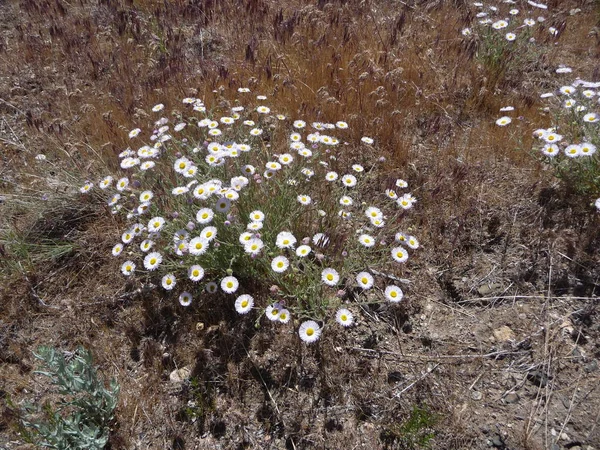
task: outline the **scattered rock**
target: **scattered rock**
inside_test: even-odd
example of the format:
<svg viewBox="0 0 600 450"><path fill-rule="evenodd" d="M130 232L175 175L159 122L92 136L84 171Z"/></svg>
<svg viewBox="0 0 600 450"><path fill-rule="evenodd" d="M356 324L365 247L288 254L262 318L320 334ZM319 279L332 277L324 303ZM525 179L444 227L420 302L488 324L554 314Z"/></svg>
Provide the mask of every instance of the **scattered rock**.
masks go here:
<svg viewBox="0 0 600 450"><path fill-rule="evenodd" d="M478 292L481 296L485 296L502 291L503 287L504 286L500 283L494 283L490 284L486 284L482 285L478 288Z"/></svg>
<svg viewBox="0 0 600 450"><path fill-rule="evenodd" d="M471 394L472 399L478 401L482 399L483 395L480 391L473 391Z"/></svg>
<svg viewBox="0 0 600 450"><path fill-rule="evenodd" d="M177 369L170 373L169 378L171 382L176 383L180 383L186 380L190 377L192 371L190 366L185 366L185 367L178 369Z"/></svg>
<svg viewBox="0 0 600 450"><path fill-rule="evenodd" d="M520 398L518 394L516 393L509 393L503 398L503 402L507 404L517 403Z"/></svg>
<svg viewBox="0 0 600 450"><path fill-rule="evenodd" d="M491 447L499 448L503 449L506 447L503 439L502 436L496 434L488 441L488 445Z"/></svg>
<svg viewBox="0 0 600 450"><path fill-rule="evenodd" d="M493 335L496 341L499 342L504 342L512 340L516 339L515 338L515 334L512 329L507 326L503 326L493 331Z"/></svg>
<svg viewBox="0 0 600 450"><path fill-rule="evenodd" d="M598 361L596 360L592 360L589 364L585 365L584 369L587 373L591 373L597 371L598 371L599 367Z"/></svg>
<svg viewBox="0 0 600 450"><path fill-rule="evenodd" d="M555 443L553 443L550 448L550 450L561 450L559 445Z"/></svg>
<svg viewBox="0 0 600 450"><path fill-rule="evenodd" d="M536 385L543 388L547 385L548 379L547 375L541 371L539 370L535 370L530 372L527 374L527 379Z"/></svg>
<svg viewBox="0 0 600 450"><path fill-rule="evenodd" d="M581 10L580 8L574 8L570 10L570 15L572 15L572 16L577 14L582 11Z"/></svg>

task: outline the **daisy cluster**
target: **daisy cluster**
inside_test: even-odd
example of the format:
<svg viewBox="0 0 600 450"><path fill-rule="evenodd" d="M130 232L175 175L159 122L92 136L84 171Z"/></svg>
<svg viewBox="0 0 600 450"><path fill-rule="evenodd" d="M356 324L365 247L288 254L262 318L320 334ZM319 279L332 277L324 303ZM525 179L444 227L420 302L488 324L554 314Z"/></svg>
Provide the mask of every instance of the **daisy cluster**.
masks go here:
<svg viewBox="0 0 600 450"><path fill-rule="evenodd" d="M404 295L396 275L419 245L418 239L398 228L416 201L404 179L390 177L369 136L353 144L343 139L349 124L345 122L328 123L293 120L271 111L264 96L251 97L248 89L240 88L241 98L232 106L210 109L198 98L183 98L185 113L166 114L162 103L151 108L158 116L150 134L137 127L129 132L131 146L120 154L120 167L127 175L118 177L106 176L95 184L104 191L112 212L126 215L127 223L119 241L112 249L113 256L122 258L121 275L159 284L163 290L177 297L181 305L188 306L208 295L223 295L239 315L258 314L272 322L297 324L300 338L307 343L316 341L330 322L346 328L354 323L358 303L379 301L400 302ZM84 194L95 188L94 183L86 183L80 190ZM359 155L360 161L352 160L349 155Z"/></svg>
<svg viewBox="0 0 600 450"><path fill-rule="evenodd" d="M574 83L562 86L554 92L548 92L541 95L548 103L544 110L555 113L555 121L569 123L568 130L572 135L570 143L563 134L558 133L556 127L535 130L534 135L541 143L541 152L550 159L562 154L569 158L582 158L591 157L596 154L597 148L600 138L600 89L600 83L588 83L577 79Z"/></svg>
<svg viewBox="0 0 600 450"><path fill-rule="evenodd" d="M514 42L521 38L533 42L532 31L546 20L542 12L548 10L545 4L529 1L525 3L512 0L504 0L493 2L474 2L476 24L475 27L469 27L461 29L461 34L465 37L467 37L486 32L492 32L494 37L498 37L507 42ZM556 36L559 32L554 28L549 26L548 31L551 35ZM520 9L521 6L526 9Z"/></svg>

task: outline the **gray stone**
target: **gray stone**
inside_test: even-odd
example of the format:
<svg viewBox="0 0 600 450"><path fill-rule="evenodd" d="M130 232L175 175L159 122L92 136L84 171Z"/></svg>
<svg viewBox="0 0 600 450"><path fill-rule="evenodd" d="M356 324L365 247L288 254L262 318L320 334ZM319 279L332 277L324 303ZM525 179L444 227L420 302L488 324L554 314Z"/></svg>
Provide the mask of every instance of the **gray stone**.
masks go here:
<svg viewBox="0 0 600 450"><path fill-rule="evenodd" d="M503 399L504 402L508 404L517 403L520 397L519 396L517 393L508 393Z"/></svg>
<svg viewBox="0 0 600 450"><path fill-rule="evenodd" d="M592 361L584 367L585 371L588 373L594 372L598 370L599 367L598 362L597 360L594 360Z"/></svg>

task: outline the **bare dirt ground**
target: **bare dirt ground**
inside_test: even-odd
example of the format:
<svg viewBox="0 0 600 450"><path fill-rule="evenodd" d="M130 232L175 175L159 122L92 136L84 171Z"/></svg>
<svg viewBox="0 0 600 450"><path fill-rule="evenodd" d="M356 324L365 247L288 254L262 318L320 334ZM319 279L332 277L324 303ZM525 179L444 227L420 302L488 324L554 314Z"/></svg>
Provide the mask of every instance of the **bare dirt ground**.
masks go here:
<svg viewBox="0 0 600 450"><path fill-rule="evenodd" d="M600 449L600 217L583 198L559 183L545 166L527 155L530 137L507 147L493 124L499 107L512 101L522 112L522 128L544 120L536 96L552 84L547 78L559 62L575 67L582 78L598 81L598 3L548 1L552 24L563 25L561 38L534 61L490 85L490 73L460 45L460 30L473 14L466 2L282 2L243 1L244 22L236 32L225 24L241 13L232 3L116 1L82 2L7 0L0 2L0 129L2 213L6 223L34 242L53 237L71 245L70 251L13 269L17 257L6 244L0 247L3 264L0 310L0 448L24 450L16 406L23 400L42 402L48 398L48 385L33 372L38 365L31 352L44 343L69 351L81 344L92 351L102 375L119 380L121 392L109 449L385 449ZM367 304L358 323L345 334L328 334L315 346L301 345L293 328L254 327L254 322L210 303L186 309L158 295L120 282L118 264L107 257L122 225L99 204L86 202L67 188L99 167L115 168L114 156L125 146L124 135L154 102L195 92L208 97L220 86L233 91L253 76L254 90L270 93L280 107L296 114L339 117L346 111L359 136L366 128L379 136L393 171L410 182L419 201L408 226L424 247L402 275L411 280L401 306ZM52 152L65 155L63 170L40 167L33 156ZM331 72L330 62L345 66L348 74ZM103 158L88 162L91 147ZM179 368L184 381L174 381L172 375ZM310 52L320 53L321 61L310 60Z"/></svg>

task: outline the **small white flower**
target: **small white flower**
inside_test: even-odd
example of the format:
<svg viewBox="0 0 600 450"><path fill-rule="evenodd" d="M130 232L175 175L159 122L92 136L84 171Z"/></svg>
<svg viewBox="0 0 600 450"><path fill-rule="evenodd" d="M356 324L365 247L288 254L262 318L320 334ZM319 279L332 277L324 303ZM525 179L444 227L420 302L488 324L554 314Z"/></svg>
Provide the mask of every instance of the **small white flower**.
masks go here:
<svg viewBox="0 0 600 450"><path fill-rule="evenodd" d="M211 222L214 216L214 213L212 209L208 208L202 208L197 212L196 217L197 222L201 224L206 224Z"/></svg>
<svg viewBox="0 0 600 450"><path fill-rule="evenodd" d="M191 281L196 282L201 280L204 276L205 272L203 268L199 265L192 265L188 270L188 277L189 277Z"/></svg>
<svg viewBox="0 0 600 450"><path fill-rule="evenodd" d="M398 286L392 285L386 287L385 291L385 295L388 300L392 302L396 302L396 303L401 301L403 297L403 292Z"/></svg>
<svg viewBox="0 0 600 450"><path fill-rule="evenodd" d="M162 287L166 290L171 290L175 287L176 283L176 279L174 275L172 274L167 274L162 278L161 283Z"/></svg>
<svg viewBox="0 0 600 450"><path fill-rule="evenodd" d="M321 329L318 324L314 321L310 320L311 321L306 321L301 324L299 328L299 335L301 340L309 344L316 342L319 338L321 334Z"/></svg>
<svg viewBox="0 0 600 450"><path fill-rule="evenodd" d="M394 260L401 263L405 262L408 258L408 252L402 247L397 247L393 249L392 249L391 253Z"/></svg>
<svg viewBox="0 0 600 450"><path fill-rule="evenodd" d="M128 276L132 275L135 269L136 265L131 261L126 261L122 264L121 269L122 273L126 276Z"/></svg>
<svg viewBox="0 0 600 450"><path fill-rule="evenodd" d="M368 247L373 247L375 244L375 240L372 236L365 234L363 234L358 237L360 243L365 247L370 248Z"/></svg>
<svg viewBox="0 0 600 450"><path fill-rule="evenodd" d="M272 270L278 273L282 273L288 269L289 265L289 261L286 257L282 256L277 256L272 260L271 265Z"/></svg>
<svg viewBox="0 0 600 450"><path fill-rule="evenodd" d="M252 308L254 304L254 300L253 297L247 294L243 294L238 297L235 302L235 307L236 311L240 314L245 314L249 312Z"/></svg>
<svg viewBox="0 0 600 450"><path fill-rule="evenodd" d="M296 255L299 257L305 257L309 255L311 251L311 250L310 246L306 245L300 245L296 250Z"/></svg>
<svg viewBox="0 0 600 450"><path fill-rule="evenodd" d="M349 310L345 308L340 308L336 313L336 321L341 325L345 327L351 326L354 320L352 313Z"/></svg>
<svg viewBox="0 0 600 450"><path fill-rule="evenodd" d="M144 266L147 270L152 271L156 269L160 264L162 261L162 255L158 252L152 252L148 254L147 254L145 258L144 259Z"/></svg>
<svg viewBox="0 0 600 450"><path fill-rule="evenodd" d="M312 201L311 197L307 195L298 195L297 200L303 205L309 205Z"/></svg>
<svg viewBox="0 0 600 450"><path fill-rule="evenodd" d="M496 125L501 126L505 126L511 123L512 121L513 120L509 117L505 116L496 120Z"/></svg>
<svg viewBox="0 0 600 450"><path fill-rule="evenodd" d="M179 297L179 303L183 306L189 306L192 302L193 297L192 296L189 292L182 292Z"/></svg>
<svg viewBox="0 0 600 450"><path fill-rule="evenodd" d="M335 286L338 282L340 278L339 274L338 273L335 269L331 268L327 268L322 271L321 278L324 283L330 286Z"/></svg>
<svg viewBox="0 0 600 450"><path fill-rule="evenodd" d="M374 282L374 278L373 277L370 273L366 272L361 272L356 276L356 280L359 286L364 290L369 289L373 286Z"/></svg>
<svg viewBox="0 0 600 450"><path fill-rule="evenodd" d="M221 289L225 292L229 294L233 293L238 289L239 285L238 279L232 276L228 276L224 278L223 278L220 285L221 285Z"/></svg>

